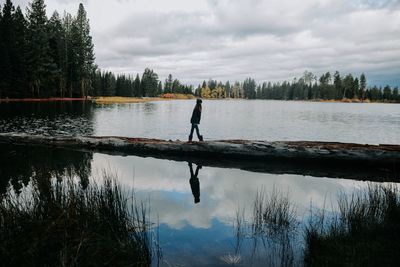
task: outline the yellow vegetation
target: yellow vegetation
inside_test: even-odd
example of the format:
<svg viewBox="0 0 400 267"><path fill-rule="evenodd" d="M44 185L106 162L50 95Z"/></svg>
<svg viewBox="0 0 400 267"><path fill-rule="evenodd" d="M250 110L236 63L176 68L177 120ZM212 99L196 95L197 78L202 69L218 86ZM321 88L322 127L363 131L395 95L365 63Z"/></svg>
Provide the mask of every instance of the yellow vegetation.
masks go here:
<svg viewBox="0 0 400 267"><path fill-rule="evenodd" d="M107 97L98 97L94 98L94 101L99 104L106 104L127 103L141 103L145 102L156 101L174 99L193 99L196 97L190 94L164 94L159 97L147 97L143 98L137 97L121 97L117 96Z"/></svg>
<svg viewBox="0 0 400 267"><path fill-rule="evenodd" d="M195 97L194 95L190 94L185 94L171 93L167 93L162 95L159 97L166 99L194 99Z"/></svg>
<svg viewBox="0 0 400 267"><path fill-rule="evenodd" d="M160 98L148 98L128 97L119 97L116 96L112 97L98 97L94 99L95 102L99 104L105 104L124 103L139 103L152 101L161 100Z"/></svg>
<svg viewBox="0 0 400 267"><path fill-rule="evenodd" d="M200 93L202 98L214 98L219 99L228 97L225 89L221 87L216 87L216 88L212 90L207 86L208 87L202 88Z"/></svg>

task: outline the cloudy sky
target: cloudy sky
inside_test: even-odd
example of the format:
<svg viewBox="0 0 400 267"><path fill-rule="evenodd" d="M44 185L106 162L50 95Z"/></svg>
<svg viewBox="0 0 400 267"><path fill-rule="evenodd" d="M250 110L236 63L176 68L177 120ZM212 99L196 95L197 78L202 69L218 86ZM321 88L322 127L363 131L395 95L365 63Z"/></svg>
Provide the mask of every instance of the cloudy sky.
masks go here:
<svg viewBox="0 0 400 267"><path fill-rule="evenodd" d="M169 73L184 82L196 85L203 80L211 78L224 81L241 81L248 77L253 77L257 82L289 80L301 76L305 69L319 75L327 71L333 72L338 69L342 74L352 73L357 76L363 71L367 76L369 84L400 86L400 0L167 0L109 0L105 1L91 0L78 1L72 0L45 0L49 17L55 9L61 14L64 10L72 14L76 14L79 2L83 2L90 20L92 34L95 46L96 60L100 68L118 73L142 73L145 67L153 68L163 81ZM13 0L15 4L25 8L29 0Z"/></svg>

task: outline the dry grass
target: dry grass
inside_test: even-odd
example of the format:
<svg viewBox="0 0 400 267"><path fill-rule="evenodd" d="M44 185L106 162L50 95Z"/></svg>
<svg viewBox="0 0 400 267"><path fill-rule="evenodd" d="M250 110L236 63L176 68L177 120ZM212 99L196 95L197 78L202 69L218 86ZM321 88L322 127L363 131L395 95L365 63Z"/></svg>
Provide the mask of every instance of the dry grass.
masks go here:
<svg viewBox="0 0 400 267"><path fill-rule="evenodd" d="M195 97L194 95L190 94L179 94L167 93L160 96L161 97L165 99L194 99Z"/></svg>
<svg viewBox="0 0 400 267"><path fill-rule="evenodd" d="M114 96L116 97L98 97L94 99L95 102L99 104L109 104L136 103L142 103L146 102L164 100L161 98L148 98L128 97L120 97Z"/></svg>
<svg viewBox="0 0 400 267"><path fill-rule="evenodd" d="M190 94L164 94L159 97L147 97L143 98L139 97L121 97L117 96L105 97L98 97L94 98L94 101L99 104L113 104L134 103L141 103L155 101L171 100L176 99L193 99L196 97Z"/></svg>

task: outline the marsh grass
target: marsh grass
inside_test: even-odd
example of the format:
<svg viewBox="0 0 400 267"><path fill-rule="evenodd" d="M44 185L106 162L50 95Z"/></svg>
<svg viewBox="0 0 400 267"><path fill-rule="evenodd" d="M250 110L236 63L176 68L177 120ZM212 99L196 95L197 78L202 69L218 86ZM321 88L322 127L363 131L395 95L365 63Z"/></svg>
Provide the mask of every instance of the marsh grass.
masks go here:
<svg viewBox="0 0 400 267"><path fill-rule="evenodd" d="M234 226L235 232L235 248L233 256L237 259L241 259L244 265L248 265L283 266L297 266L298 264L293 246L295 239L299 222L298 223L295 204L291 202L288 193L280 192L275 186L269 194L263 189L258 190L252 204L252 213L247 219L244 210L236 212L236 218Z"/></svg>
<svg viewBox="0 0 400 267"><path fill-rule="evenodd" d="M281 192L274 186L270 194L267 194L264 189L257 191L255 199L253 203L253 208L252 227L253 235L266 234L271 236L280 232L294 230L297 224L296 213L296 208L289 198L288 193L285 194Z"/></svg>
<svg viewBox="0 0 400 267"><path fill-rule="evenodd" d="M355 192L349 195L344 194L340 194L338 202L339 210L338 215L331 217L326 216L324 212L313 214L307 227L305 233L306 248L305 249L305 265L312 266L398 266L400 263L400 257L398 253L400 250L399 239L400 241L400 197L398 188L392 185L387 186L383 185L370 185L366 189Z"/></svg>
<svg viewBox="0 0 400 267"><path fill-rule="evenodd" d="M105 266L150 266L152 258L152 238L147 219L146 205L129 204L115 180L106 176L101 186L92 183L84 189L80 184L69 179L65 181L46 179L39 179L33 180L28 193L16 195L10 190L0 199L0 261L3 266Z"/></svg>

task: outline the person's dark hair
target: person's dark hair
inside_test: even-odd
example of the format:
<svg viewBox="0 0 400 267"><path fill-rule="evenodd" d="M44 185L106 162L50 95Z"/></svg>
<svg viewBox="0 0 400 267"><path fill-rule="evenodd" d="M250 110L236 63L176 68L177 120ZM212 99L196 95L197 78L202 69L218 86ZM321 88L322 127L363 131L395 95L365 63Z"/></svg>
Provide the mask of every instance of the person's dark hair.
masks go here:
<svg viewBox="0 0 400 267"><path fill-rule="evenodd" d="M197 99L196 101L196 105L195 108L200 110L201 112L202 110L202 104L201 106L202 100L201 99Z"/></svg>

